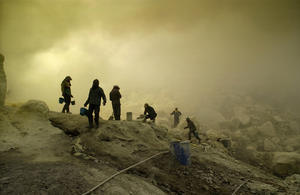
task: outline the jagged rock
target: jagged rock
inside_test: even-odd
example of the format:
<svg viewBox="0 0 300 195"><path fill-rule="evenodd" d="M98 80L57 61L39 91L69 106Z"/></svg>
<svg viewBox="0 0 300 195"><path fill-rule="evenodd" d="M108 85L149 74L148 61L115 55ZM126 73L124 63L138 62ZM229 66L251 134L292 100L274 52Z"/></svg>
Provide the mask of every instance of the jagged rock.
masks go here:
<svg viewBox="0 0 300 195"><path fill-rule="evenodd" d="M225 120L224 116L220 113L208 108L202 108L197 111L197 115L195 115L198 120L199 118L199 123L203 125L204 126L208 127L208 129L211 129L215 125L214 122L218 122L224 120Z"/></svg>
<svg viewBox="0 0 300 195"><path fill-rule="evenodd" d="M4 56L0 53L0 109L1 111L5 104L6 92L7 88L7 84L6 77L3 65L4 60Z"/></svg>
<svg viewBox="0 0 300 195"><path fill-rule="evenodd" d="M233 137L234 139L238 139L239 138L243 135L241 131L239 130L238 130L234 132Z"/></svg>
<svg viewBox="0 0 300 195"><path fill-rule="evenodd" d="M299 153L293 152L275 152L274 155L272 162L271 168L278 172L278 173L285 174L299 174L300 172L300 157Z"/></svg>
<svg viewBox="0 0 300 195"><path fill-rule="evenodd" d="M256 151L256 150L255 146L249 145L251 146L247 146L246 148L247 150Z"/></svg>
<svg viewBox="0 0 300 195"><path fill-rule="evenodd" d="M266 110L266 108L264 106L257 104L253 106L254 110L261 112L265 112Z"/></svg>
<svg viewBox="0 0 300 195"><path fill-rule="evenodd" d="M294 148L290 146L286 146L285 149L287 152L294 152Z"/></svg>
<svg viewBox="0 0 300 195"><path fill-rule="evenodd" d="M43 117L47 117L49 113L49 109L47 105L44 101L36 100L28 100L28 101L21 105L19 108L18 112L24 112L28 111L32 112L32 111L42 114Z"/></svg>
<svg viewBox="0 0 300 195"><path fill-rule="evenodd" d="M235 107L234 109L234 113L235 115L240 121L242 125L246 125L250 123L250 117L247 113L246 110L247 112L246 108L242 107Z"/></svg>
<svg viewBox="0 0 300 195"><path fill-rule="evenodd" d="M295 114L289 111L285 112L283 115L286 119L291 120L291 121L295 119Z"/></svg>
<svg viewBox="0 0 300 195"><path fill-rule="evenodd" d="M221 129L220 128L218 123L217 122L213 122L211 125L211 128L217 130Z"/></svg>
<svg viewBox="0 0 300 195"><path fill-rule="evenodd" d="M255 126L254 126L247 128L247 131L248 135L252 136L256 136L258 134L259 130L259 128Z"/></svg>
<svg viewBox="0 0 300 195"><path fill-rule="evenodd" d="M299 174L295 174L289 177L286 177L285 181L290 184L294 185L295 183L298 184L300 183L300 175Z"/></svg>
<svg viewBox="0 0 300 195"><path fill-rule="evenodd" d="M230 127L230 122L226 120L227 121L221 121L217 124L219 124L219 128L222 129L229 129Z"/></svg>
<svg viewBox="0 0 300 195"><path fill-rule="evenodd" d="M294 121L293 120L290 124L289 122L289 128L292 132L297 133L299 132L299 126L298 122Z"/></svg>
<svg viewBox="0 0 300 195"><path fill-rule="evenodd" d="M241 122L237 117L232 117L230 121L230 126L232 130L237 130Z"/></svg>
<svg viewBox="0 0 300 195"><path fill-rule="evenodd" d="M282 123L283 121L283 119L279 116L275 116L273 117L275 122Z"/></svg>
<svg viewBox="0 0 300 195"><path fill-rule="evenodd" d="M272 137L276 135L275 131L273 127L273 124L269 121L265 123L260 127L260 134L263 134L261 135Z"/></svg>
<svg viewBox="0 0 300 195"><path fill-rule="evenodd" d="M212 129L211 129L207 131L206 134L207 138L211 140L215 140L221 137L219 136L217 131Z"/></svg>
<svg viewBox="0 0 300 195"><path fill-rule="evenodd" d="M273 144L278 145L279 144L281 140L277 137L273 137L271 140Z"/></svg>
<svg viewBox="0 0 300 195"><path fill-rule="evenodd" d="M264 144L264 150L266 151L273 152L271 151L276 151L276 147L269 139L265 139Z"/></svg>
<svg viewBox="0 0 300 195"><path fill-rule="evenodd" d="M231 134L231 131L228 129L224 130L219 130L218 133L220 136L220 138L229 138Z"/></svg>
<svg viewBox="0 0 300 195"><path fill-rule="evenodd" d="M296 136L298 137L288 139L283 142L283 145L286 146L290 146L294 148L296 150L300 149L300 136Z"/></svg>

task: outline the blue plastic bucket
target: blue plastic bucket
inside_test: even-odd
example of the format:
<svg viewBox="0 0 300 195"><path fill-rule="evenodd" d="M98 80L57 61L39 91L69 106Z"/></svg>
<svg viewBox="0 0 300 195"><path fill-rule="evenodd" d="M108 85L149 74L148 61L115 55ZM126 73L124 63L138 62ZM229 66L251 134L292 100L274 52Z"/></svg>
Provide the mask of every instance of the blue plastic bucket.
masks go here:
<svg viewBox="0 0 300 195"><path fill-rule="evenodd" d="M178 150L180 151L175 151L176 156L178 161L182 164L187 166L191 166L191 156L190 147L190 143L189 141L185 141L183 142L179 142L180 149Z"/></svg>
<svg viewBox="0 0 300 195"><path fill-rule="evenodd" d="M172 141L174 142L170 142L170 145L169 150L171 155L176 157L176 154L179 153L180 153L180 148L179 141Z"/></svg>
<svg viewBox="0 0 300 195"><path fill-rule="evenodd" d="M59 102L61 105L64 101L64 98L59 97L61 98L59 98Z"/></svg>
<svg viewBox="0 0 300 195"><path fill-rule="evenodd" d="M82 116L86 116L87 114L87 109L83 107L81 108L80 109L80 115Z"/></svg>

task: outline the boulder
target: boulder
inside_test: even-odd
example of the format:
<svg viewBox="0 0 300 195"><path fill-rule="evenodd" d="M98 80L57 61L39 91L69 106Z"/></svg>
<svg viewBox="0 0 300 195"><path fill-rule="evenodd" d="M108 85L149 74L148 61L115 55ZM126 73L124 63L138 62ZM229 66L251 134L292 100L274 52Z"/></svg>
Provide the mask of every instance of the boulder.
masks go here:
<svg viewBox="0 0 300 195"><path fill-rule="evenodd" d="M273 137L271 140L273 144L278 145L279 144L281 140L277 137Z"/></svg>
<svg viewBox="0 0 300 195"><path fill-rule="evenodd" d="M246 148L247 150L256 151L256 150L255 146L249 145L251 146L247 146Z"/></svg>
<svg viewBox="0 0 300 195"><path fill-rule="evenodd" d="M270 152L276 151L276 147L269 139L265 139L264 144L264 150Z"/></svg>
<svg viewBox="0 0 300 195"><path fill-rule="evenodd" d="M286 146L285 149L287 152L294 152L294 148L290 146Z"/></svg>
<svg viewBox="0 0 300 195"><path fill-rule="evenodd" d="M298 122L294 121L293 120L290 124L289 122L289 129L294 133L299 133L299 126Z"/></svg>
<svg viewBox="0 0 300 195"><path fill-rule="evenodd" d="M23 104L19 107L18 112L32 112L40 114L44 117L48 117L49 111L49 109L47 105L44 101L36 100L29 100Z"/></svg>
<svg viewBox="0 0 300 195"><path fill-rule="evenodd" d="M256 136L258 134L259 130L259 128L255 126L253 126L248 128L247 127L247 132L249 136Z"/></svg>
<svg viewBox="0 0 300 195"><path fill-rule="evenodd" d="M1 111L5 104L5 102L7 86L6 74L5 74L3 62L4 62L4 57L0 52L0 109Z"/></svg>
<svg viewBox="0 0 300 195"><path fill-rule="evenodd" d="M220 113L208 108L202 108L204 107L198 109L200 110L197 111L197 115L194 116L199 120L199 122L200 124L204 126L208 127L208 129L213 129L216 124L214 123L219 123L217 122L225 120L224 116Z"/></svg>
<svg viewBox="0 0 300 195"><path fill-rule="evenodd" d="M283 120L279 115L278 117L277 115L273 117L274 121L278 123L282 123L283 121Z"/></svg>
<svg viewBox="0 0 300 195"><path fill-rule="evenodd" d="M281 174L289 174L287 175L296 174L300 174L300 157L299 153L293 152L275 152L274 155L271 166L271 168Z"/></svg>
<svg viewBox="0 0 300 195"><path fill-rule="evenodd" d="M230 121L230 128L233 130L237 130L241 122L237 117L232 117Z"/></svg>
<svg viewBox="0 0 300 195"><path fill-rule="evenodd" d="M273 124L269 121L265 123L260 127L260 134L264 136L272 137L276 135L275 131L273 127Z"/></svg>
<svg viewBox="0 0 300 195"><path fill-rule="evenodd" d="M222 121L221 121L217 124L219 124L219 128L222 129L229 129L230 127L230 122L226 120Z"/></svg>
<svg viewBox="0 0 300 195"><path fill-rule="evenodd" d="M296 150L300 149L300 136L296 136L298 137L288 139L283 142L283 146L290 146L294 148Z"/></svg>
<svg viewBox="0 0 300 195"><path fill-rule="evenodd" d="M286 182L293 185L295 184L299 184L300 182L300 175L299 174L295 174L289 177L286 177L285 182Z"/></svg>
<svg viewBox="0 0 300 195"><path fill-rule="evenodd" d="M238 130L233 133L233 137L234 139L238 139L242 137L243 134L242 134L241 130Z"/></svg>
<svg viewBox="0 0 300 195"><path fill-rule="evenodd" d="M230 138L231 133L232 132L228 129L224 130L219 130L218 133L220 136L220 138Z"/></svg>
<svg viewBox="0 0 300 195"><path fill-rule="evenodd" d="M221 137L219 136L217 131L212 129L211 129L207 131L206 134L207 138L213 141Z"/></svg>
<svg viewBox="0 0 300 195"><path fill-rule="evenodd" d="M240 121L242 125L248 125L250 122L250 117L247 113L246 110L247 112L246 108L242 107L235 107L234 109L234 113L235 115Z"/></svg>

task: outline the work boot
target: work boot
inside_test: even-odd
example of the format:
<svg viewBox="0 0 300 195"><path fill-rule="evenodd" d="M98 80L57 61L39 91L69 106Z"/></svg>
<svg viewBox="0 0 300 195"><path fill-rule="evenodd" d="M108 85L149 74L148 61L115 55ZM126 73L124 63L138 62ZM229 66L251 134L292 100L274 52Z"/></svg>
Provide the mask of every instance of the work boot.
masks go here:
<svg viewBox="0 0 300 195"><path fill-rule="evenodd" d="M96 124L95 129L98 129L99 128L99 124Z"/></svg>

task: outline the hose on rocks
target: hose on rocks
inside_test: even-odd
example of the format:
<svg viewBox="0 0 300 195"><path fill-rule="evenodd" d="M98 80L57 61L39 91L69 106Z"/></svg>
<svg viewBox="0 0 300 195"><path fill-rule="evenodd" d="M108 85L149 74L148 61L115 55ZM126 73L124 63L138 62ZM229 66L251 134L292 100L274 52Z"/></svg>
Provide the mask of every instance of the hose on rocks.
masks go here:
<svg viewBox="0 0 300 195"><path fill-rule="evenodd" d="M86 195L90 193L96 189L100 186L102 185L116 176L123 172L136 166L155 157L161 154L167 153L170 151L168 150L169 151L164 151L152 156L129 167L113 175L104 181L97 185L95 187L88 191L82 194L82 195Z"/></svg>

